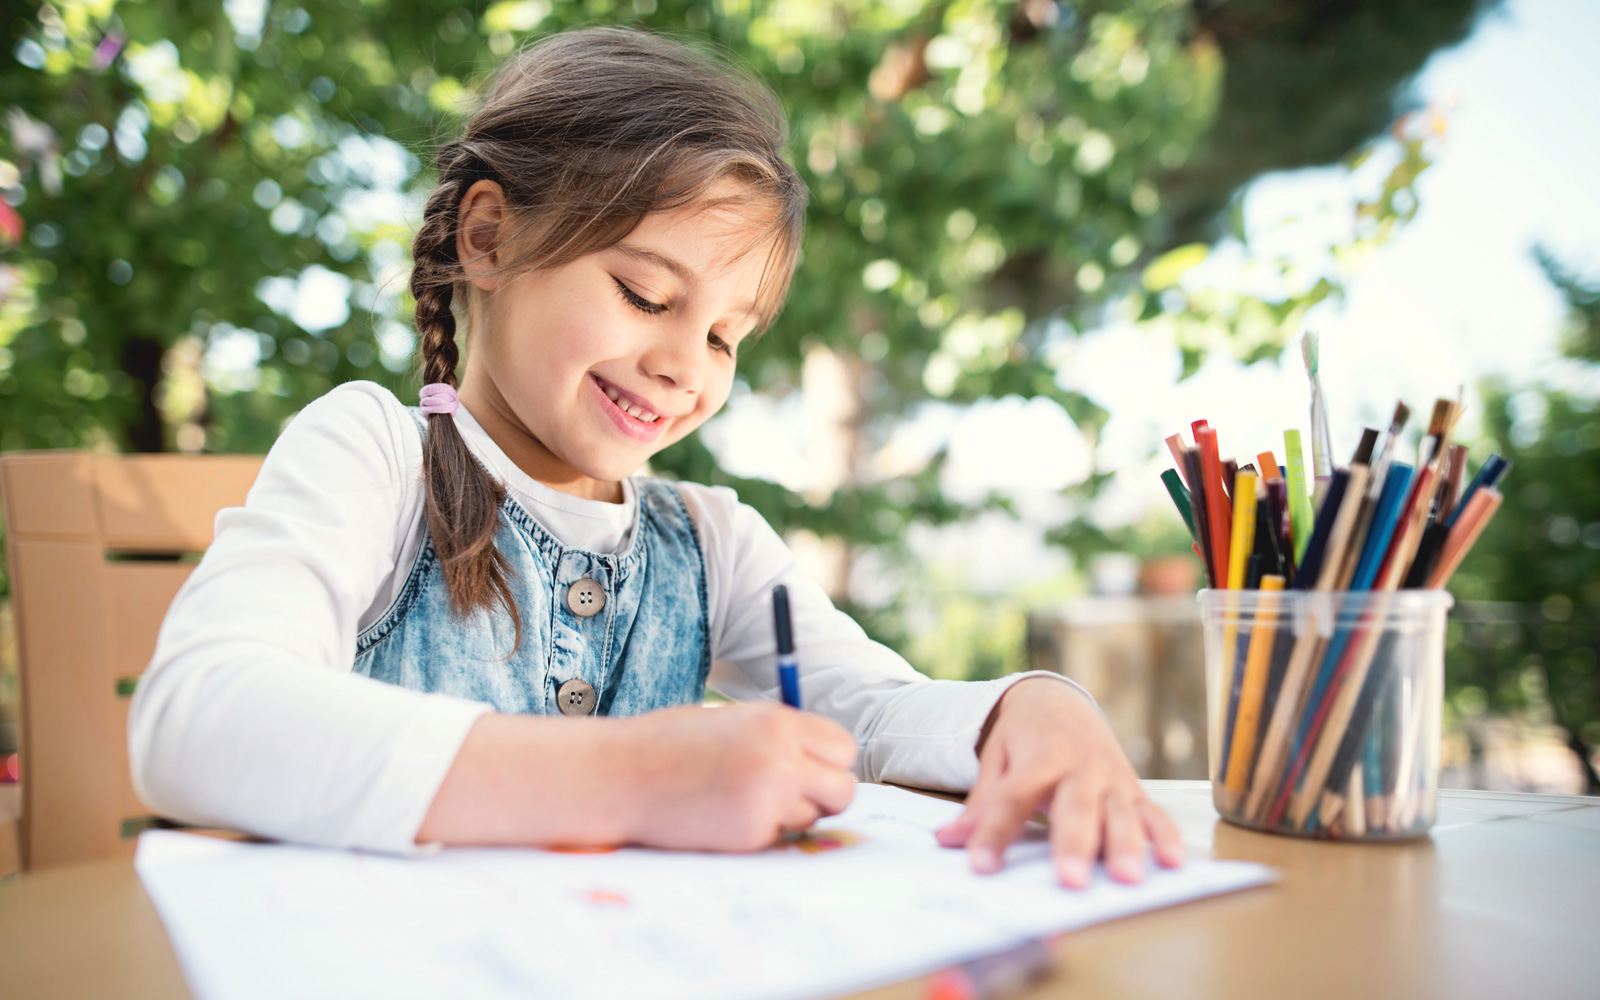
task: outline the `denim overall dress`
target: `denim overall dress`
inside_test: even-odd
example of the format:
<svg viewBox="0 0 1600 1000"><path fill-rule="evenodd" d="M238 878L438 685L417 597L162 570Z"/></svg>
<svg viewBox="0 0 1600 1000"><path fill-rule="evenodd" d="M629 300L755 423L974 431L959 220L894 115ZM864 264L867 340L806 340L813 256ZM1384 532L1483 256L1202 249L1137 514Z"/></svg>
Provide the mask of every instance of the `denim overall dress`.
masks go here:
<svg viewBox="0 0 1600 1000"><path fill-rule="evenodd" d="M447 693L486 703L504 713L630 715L702 700L710 663L705 567L695 528L678 489L664 480L635 478L639 512L635 530L624 553L602 554L565 547L508 495L501 506L495 541L512 569L510 584L522 620L523 636L514 653L515 625L502 608L455 617L436 551L427 530L405 584L387 612L357 636L355 672L416 690ZM413 407L412 412L426 437L426 418Z"/></svg>

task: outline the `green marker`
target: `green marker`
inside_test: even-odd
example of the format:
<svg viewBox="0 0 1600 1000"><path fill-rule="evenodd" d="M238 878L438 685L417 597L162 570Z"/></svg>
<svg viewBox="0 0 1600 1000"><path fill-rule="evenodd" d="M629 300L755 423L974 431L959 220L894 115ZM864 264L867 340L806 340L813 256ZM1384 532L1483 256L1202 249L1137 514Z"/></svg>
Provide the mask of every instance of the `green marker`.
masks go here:
<svg viewBox="0 0 1600 1000"><path fill-rule="evenodd" d="M1289 508L1294 541L1296 567L1300 566L1313 529L1313 515L1308 496L1303 453L1299 430L1285 430L1286 456L1286 471L1288 483Z"/></svg>
<svg viewBox="0 0 1600 1000"><path fill-rule="evenodd" d="M1195 533L1191 504L1189 496L1177 471L1169 469L1162 473L1161 477L1170 495L1178 509L1192 538Z"/></svg>

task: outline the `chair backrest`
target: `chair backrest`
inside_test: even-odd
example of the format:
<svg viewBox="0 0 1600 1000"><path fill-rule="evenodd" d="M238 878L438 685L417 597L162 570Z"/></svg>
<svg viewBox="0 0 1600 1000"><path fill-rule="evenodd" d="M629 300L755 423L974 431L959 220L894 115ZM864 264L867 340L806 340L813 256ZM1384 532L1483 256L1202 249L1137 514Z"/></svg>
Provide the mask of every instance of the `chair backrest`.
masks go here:
<svg viewBox="0 0 1600 1000"><path fill-rule="evenodd" d="M259 456L102 456L80 451L40 451L0 455L0 485L20 662L22 795L20 843L23 866L29 869L132 852L137 833L155 820L133 792L127 755L126 712L137 679L151 658L160 624L174 595L212 539L214 515L221 507L241 505L263 461Z"/></svg>

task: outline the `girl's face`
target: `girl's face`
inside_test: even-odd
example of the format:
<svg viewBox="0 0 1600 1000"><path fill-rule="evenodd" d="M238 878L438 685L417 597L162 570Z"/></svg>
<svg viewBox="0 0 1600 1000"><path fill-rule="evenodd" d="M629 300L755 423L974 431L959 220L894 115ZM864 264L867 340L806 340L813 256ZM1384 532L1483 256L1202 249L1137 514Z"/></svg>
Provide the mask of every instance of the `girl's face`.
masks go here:
<svg viewBox="0 0 1600 1000"><path fill-rule="evenodd" d="M760 322L755 302L766 253L761 249L740 255L752 227L766 222L753 207L691 207L648 215L621 244L554 268L488 278L474 278L475 258L488 260L479 234L490 233L503 205L498 184L479 180L463 197L458 235L458 256L480 294L460 398L512 460L532 477L556 489L587 498L621 501L620 483L658 451L686 436L723 406L731 386L738 346ZM738 192L720 185L707 194L714 199Z"/></svg>

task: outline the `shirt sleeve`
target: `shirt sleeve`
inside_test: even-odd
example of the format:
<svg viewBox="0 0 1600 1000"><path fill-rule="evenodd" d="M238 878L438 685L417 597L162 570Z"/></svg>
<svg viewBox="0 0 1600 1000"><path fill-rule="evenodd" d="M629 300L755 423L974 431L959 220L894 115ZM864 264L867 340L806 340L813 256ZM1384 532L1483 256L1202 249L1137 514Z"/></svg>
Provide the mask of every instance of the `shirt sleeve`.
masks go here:
<svg viewBox="0 0 1600 1000"><path fill-rule="evenodd" d="M779 583L788 587L804 708L834 719L853 733L860 749L857 778L943 791L966 791L977 778L976 745L983 723L1011 684L1032 676L1053 677L1090 697L1080 685L1058 674L1038 670L980 682L936 680L921 674L896 652L870 639L855 621L834 607L824 591L804 574L791 551L763 518L728 489L684 484L683 493L700 532L706 566L713 665L708 683L728 698L779 700L770 591Z"/></svg>
<svg viewBox="0 0 1600 1000"><path fill-rule="evenodd" d="M222 509L215 519L215 540L176 596L162 624L154 654L129 708L129 747L133 780L140 797L159 813L186 822L222 825L277 839L406 853L467 732L487 706L457 698L406 690L352 673L358 620L393 573L409 526L420 503L421 440L408 412L388 391L372 383L348 383L310 404L287 427L268 455L243 507Z"/></svg>

